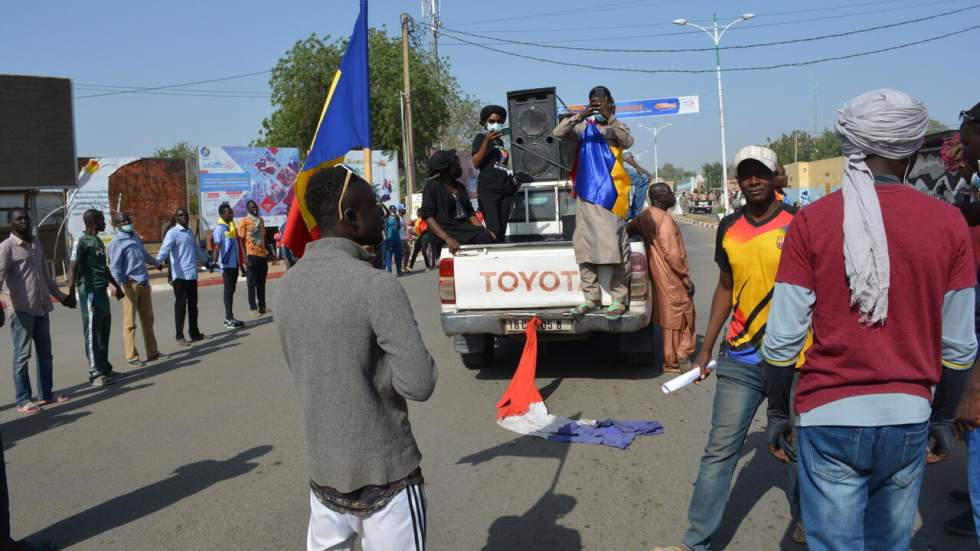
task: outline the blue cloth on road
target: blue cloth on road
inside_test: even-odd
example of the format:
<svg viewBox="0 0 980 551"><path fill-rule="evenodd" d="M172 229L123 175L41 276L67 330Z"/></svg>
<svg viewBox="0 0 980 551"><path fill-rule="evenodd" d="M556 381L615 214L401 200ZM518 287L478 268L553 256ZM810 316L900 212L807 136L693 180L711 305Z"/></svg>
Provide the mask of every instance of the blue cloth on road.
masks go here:
<svg viewBox="0 0 980 551"><path fill-rule="evenodd" d="M558 429L557 433L547 438L552 441L570 443L584 443L626 449L638 435L656 435L663 434L664 430L661 424L654 421L628 420L624 421L608 419L599 422L594 426L569 423Z"/></svg>
<svg viewBox="0 0 980 551"><path fill-rule="evenodd" d="M149 276L146 264L156 265L158 261L146 251L140 238L134 234L119 231L108 247L109 265L110 271L117 282L121 285L128 283L144 284L148 282Z"/></svg>

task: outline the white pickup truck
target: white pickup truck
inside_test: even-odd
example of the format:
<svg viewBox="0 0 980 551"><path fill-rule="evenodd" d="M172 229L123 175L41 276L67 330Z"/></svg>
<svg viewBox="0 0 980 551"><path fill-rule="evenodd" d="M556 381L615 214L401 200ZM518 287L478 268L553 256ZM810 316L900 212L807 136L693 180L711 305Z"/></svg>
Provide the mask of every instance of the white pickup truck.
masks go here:
<svg viewBox="0 0 980 551"><path fill-rule="evenodd" d="M529 320L536 316L544 322L538 329L540 339L585 339L595 332L620 333L620 351L629 364L649 364L653 363L654 339L651 324L651 306L646 249L641 240L630 240L630 289L628 311L618 320L607 320L601 312L573 318L569 311L584 301L571 240L574 224L575 201L571 196L572 185L568 180L525 184L518 193L507 232L510 242L505 244L465 246L453 257L445 247L438 264L439 274L438 289L442 307L441 320L445 334L454 338L454 347L468 368L492 364L496 338L509 335L522 336ZM600 282L603 288L603 303L608 305L610 298L606 291L611 274L600 269Z"/></svg>

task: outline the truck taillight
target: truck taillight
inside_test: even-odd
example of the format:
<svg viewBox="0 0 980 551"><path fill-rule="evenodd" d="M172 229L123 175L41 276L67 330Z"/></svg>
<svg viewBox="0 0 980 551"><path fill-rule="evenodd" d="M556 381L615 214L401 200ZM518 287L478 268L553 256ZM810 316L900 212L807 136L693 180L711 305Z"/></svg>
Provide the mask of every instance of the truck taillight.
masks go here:
<svg viewBox="0 0 980 551"><path fill-rule="evenodd" d="M631 253L630 258L630 300L645 300L647 292L647 283L648 277L646 261L644 255L637 253Z"/></svg>
<svg viewBox="0 0 980 551"><path fill-rule="evenodd" d="M455 304L456 300L455 292L454 269L454 258L450 257L448 258L440 259L438 268L439 272L439 281L438 286L440 299L442 304Z"/></svg>

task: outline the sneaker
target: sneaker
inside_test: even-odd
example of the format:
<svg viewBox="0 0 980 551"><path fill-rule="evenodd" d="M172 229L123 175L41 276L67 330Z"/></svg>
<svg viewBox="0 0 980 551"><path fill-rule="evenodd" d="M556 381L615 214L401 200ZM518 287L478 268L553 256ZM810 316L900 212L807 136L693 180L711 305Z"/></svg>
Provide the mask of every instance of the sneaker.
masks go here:
<svg viewBox="0 0 980 551"><path fill-rule="evenodd" d="M792 536L793 541L800 544L805 544L806 540L804 527L801 521L796 521L795 523L794 530Z"/></svg>
<svg viewBox="0 0 980 551"><path fill-rule="evenodd" d="M265 307L260 307L258 310L258 312L260 316L264 315L269 312Z"/></svg>
<svg viewBox="0 0 980 551"><path fill-rule="evenodd" d="M183 347L188 347L190 346L190 342L183 338L181 338L177 340L177 345Z"/></svg>
<svg viewBox="0 0 980 551"><path fill-rule="evenodd" d="M102 387L113 383L115 381L108 376L104 375L100 375L90 380L90 385L93 387Z"/></svg>
<svg viewBox="0 0 980 551"><path fill-rule="evenodd" d="M198 342L204 340L210 339L211 337L205 334L202 333L191 337L190 342Z"/></svg>
<svg viewBox="0 0 980 551"><path fill-rule="evenodd" d="M169 355L167 354L159 352L147 358L146 362L150 362L169 359Z"/></svg>
<svg viewBox="0 0 980 551"><path fill-rule="evenodd" d="M234 329L240 328L245 326L245 323L236 319L232 318L233 319L225 320L224 325L225 328Z"/></svg>
<svg viewBox="0 0 980 551"><path fill-rule="evenodd" d="M958 536L976 538L976 528L972 508L969 508L961 514L945 522L944 527L948 533Z"/></svg>
<svg viewBox="0 0 980 551"><path fill-rule="evenodd" d="M146 366L144 362L138 359L133 359L135 360L130 360L126 363L130 366L135 367L141 367Z"/></svg>

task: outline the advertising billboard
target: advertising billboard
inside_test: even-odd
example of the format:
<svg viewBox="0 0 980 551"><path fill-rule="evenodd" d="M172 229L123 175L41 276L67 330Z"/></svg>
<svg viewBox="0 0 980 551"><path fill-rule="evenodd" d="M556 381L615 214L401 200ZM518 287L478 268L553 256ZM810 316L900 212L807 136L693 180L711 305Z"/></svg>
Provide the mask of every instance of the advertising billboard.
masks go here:
<svg viewBox="0 0 980 551"><path fill-rule="evenodd" d="M106 223L106 230L98 236L107 244L114 236L114 229L111 224L113 207L109 192L109 179L115 172L123 167L140 159L133 157L115 157L111 158L90 158L77 176L78 188L69 194L68 199L66 230L70 248L84 234L85 228L83 217L86 210L93 209L103 212Z"/></svg>
<svg viewBox="0 0 980 551"><path fill-rule="evenodd" d="M397 151L377 150L372 150L371 160L372 168L372 185L378 200L388 206L402 204L400 191L399 172L399 156ZM359 176L364 177L364 158L362 150L352 150L345 155L344 163L355 171Z"/></svg>
<svg viewBox="0 0 980 551"><path fill-rule="evenodd" d="M294 148L270 148L203 146L198 149L199 185L201 215L211 225L218 218L218 207L224 202L232 206L236 219L247 216L246 203L253 199L259 206L259 213L265 220L267 227L275 227L285 222L288 206L285 201L290 188L294 183L301 166L299 149Z"/></svg>

